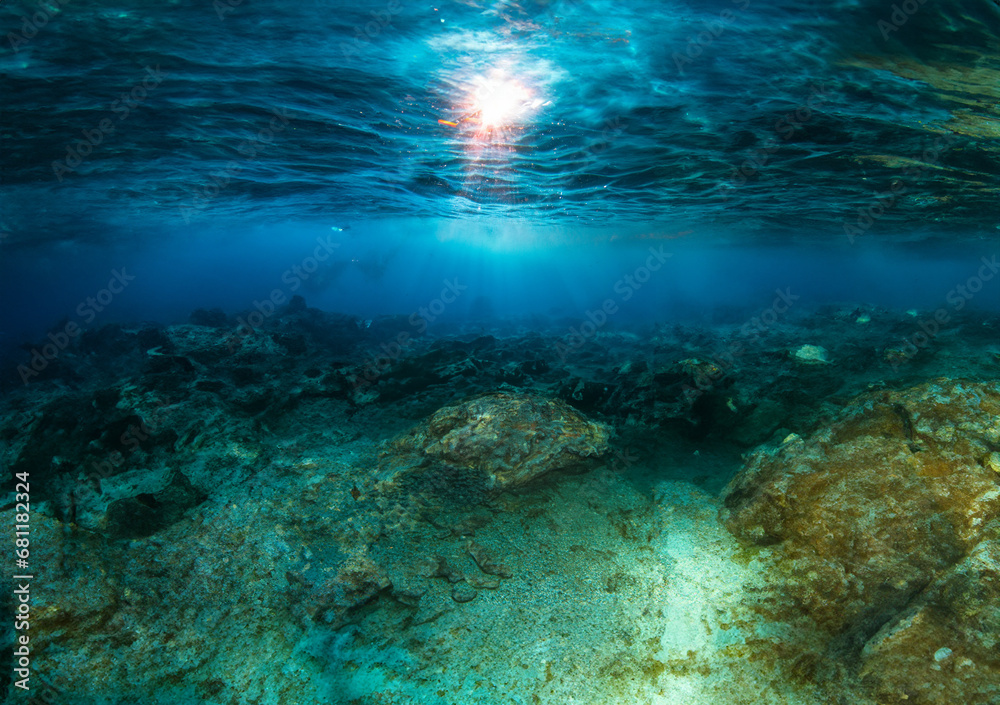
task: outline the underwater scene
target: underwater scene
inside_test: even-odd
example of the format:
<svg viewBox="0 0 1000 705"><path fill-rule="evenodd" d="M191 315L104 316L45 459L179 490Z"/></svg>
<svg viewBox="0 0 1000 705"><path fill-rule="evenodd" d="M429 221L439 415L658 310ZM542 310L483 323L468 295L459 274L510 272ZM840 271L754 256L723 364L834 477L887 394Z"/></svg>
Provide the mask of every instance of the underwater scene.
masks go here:
<svg viewBox="0 0 1000 705"><path fill-rule="evenodd" d="M1 0L0 24L0 458L4 471L0 705L1000 705L1000 0Z"/></svg>

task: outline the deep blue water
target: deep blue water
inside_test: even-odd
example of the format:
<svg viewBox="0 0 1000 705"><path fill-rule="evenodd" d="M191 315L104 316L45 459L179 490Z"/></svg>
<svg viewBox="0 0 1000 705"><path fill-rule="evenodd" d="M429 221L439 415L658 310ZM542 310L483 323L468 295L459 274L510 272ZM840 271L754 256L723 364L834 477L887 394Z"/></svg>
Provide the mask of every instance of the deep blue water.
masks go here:
<svg viewBox="0 0 1000 705"><path fill-rule="evenodd" d="M990 277L969 299L969 307L997 311L999 286L982 260L995 262L997 248L971 243L919 252L866 248L815 249L739 244L711 249L697 243L693 234L679 238L606 243L597 229L579 244L550 244L572 235L545 229L521 231L516 242L495 246L504 235L502 225L482 234L479 224L417 220L388 220L359 224L340 232L309 223L212 233L199 243L171 241L168 234L140 245L121 243L105 246L62 245L40 256L37 251L21 248L8 255L0 296L22 303L6 312L8 343L34 340L65 316L85 327L138 322L184 322L194 309L219 307L230 313L249 311L271 298L281 304L299 294L310 306L371 319L384 314L410 314L436 298L449 281L457 284L456 300L429 323L476 321L484 316L519 317L537 314L583 319L610 299L616 304L609 329L643 322L708 321L718 306L754 307L768 305L777 289L792 291L800 308L811 310L826 304L864 304L902 310L931 310L947 304L948 293L980 273ZM110 299L87 303L116 279L116 271L127 279L115 281ZM490 242L464 242L472 233Z"/></svg>
<svg viewBox="0 0 1000 705"><path fill-rule="evenodd" d="M676 255L621 311L621 319L696 316L716 303L747 302L777 287L794 286L813 302L853 300L903 308L932 306L997 248L996 32L1000 16L992 2L918 4L900 16L889 3L732 1L685 3L525 2L416 4L394 0L363 2L53 2L6 2L0 10L5 38L0 47L3 93L2 292L7 305L2 328L4 349L38 336L104 286L112 270L125 267L136 279L88 324L135 320L181 321L196 306L242 311L277 288L293 290L285 271L308 256L317 238L335 238L337 246L318 274L294 287L313 306L365 316L413 311L449 276L469 283L468 295L448 316L477 300L499 316L526 312L576 315L603 301L621 277L641 266L650 243ZM995 307L999 293L987 290L974 304Z"/></svg>

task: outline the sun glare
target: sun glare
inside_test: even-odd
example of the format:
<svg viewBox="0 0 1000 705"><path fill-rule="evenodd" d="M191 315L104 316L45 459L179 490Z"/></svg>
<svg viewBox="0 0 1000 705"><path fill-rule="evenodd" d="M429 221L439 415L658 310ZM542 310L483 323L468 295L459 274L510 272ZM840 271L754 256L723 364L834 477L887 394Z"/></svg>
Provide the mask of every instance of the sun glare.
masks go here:
<svg viewBox="0 0 1000 705"><path fill-rule="evenodd" d="M475 91L475 107L479 115L479 119L482 127L488 129L495 129L504 127L516 120L519 115L531 105L531 96L525 87L516 81L502 76L496 76L482 81Z"/></svg>
<svg viewBox="0 0 1000 705"><path fill-rule="evenodd" d="M535 90L528 87L532 85L530 78L526 81L514 76L504 68L495 68L488 72L462 82L465 86L453 94L454 98L462 97L453 104L451 116L438 118L438 123L453 128L467 128L475 126L475 136L480 139L494 139L499 135L515 130L532 120L538 108L551 103L538 97Z"/></svg>

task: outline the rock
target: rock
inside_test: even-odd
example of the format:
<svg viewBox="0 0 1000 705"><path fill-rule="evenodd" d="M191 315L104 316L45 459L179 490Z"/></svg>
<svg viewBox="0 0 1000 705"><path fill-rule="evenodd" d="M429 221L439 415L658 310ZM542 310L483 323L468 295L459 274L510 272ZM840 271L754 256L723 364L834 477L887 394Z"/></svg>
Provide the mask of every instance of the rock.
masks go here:
<svg viewBox="0 0 1000 705"><path fill-rule="evenodd" d="M273 341L282 347L291 355L303 355L307 350L307 344L305 336L298 334L289 334L273 333L272 336Z"/></svg>
<svg viewBox="0 0 1000 705"><path fill-rule="evenodd" d="M350 609L367 603L384 590L391 588L391 582L383 569L364 556L352 556L340 570L336 577L324 586L329 592L327 597L330 605L343 609Z"/></svg>
<svg viewBox="0 0 1000 705"><path fill-rule="evenodd" d="M300 295L294 295L289 302L285 311L285 313L300 313L307 310L307 305L305 299Z"/></svg>
<svg viewBox="0 0 1000 705"><path fill-rule="evenodd" d="M141 495L135 498L126 498L114 501L109 506L107 512L107 532L114 537L143 537L151 535L164 526L156 512L149 495Z"/></svg>
<svg viewBox="0 0 1000 705"><path fill-rule="evenodd" d="M451 593L452 598L455 602L462 603L470 602L475 599L478 593L473 587L464 582L454 586Z"/></svg>
<svg viewBox="0 0 1000 705"><path fill-rule="evenodd" d="M952 571L951 585L960 584L970 572L953 568L983 540L985 527L1000 516L1000 491L996 474L987 465L1000 440L1000 384L937 380L910 389L863 396L846 406L834 424L812 435L756 454L726 488L721 517L732 533L756 544L778 544L785 594L824 631L841 637L843 647L858 648L882 628L883 632L864 648L871 663L893 643L903 643L922 624L937 620L936 635L903 660L921 658L924 668L931 668L937 650L948 645L958 658L964 653L947 639L976 639L978 631L962 621L963 599L952 598L953 607L942 611L943 597L933 598L924 591L944 571ZM880 682L896 683L920 678L911 673L880 672ZM914 616L901 618L900 613L915 602L926 605ZM923 692L918 685L902 687L897 694ZM988 602L986 583L976 600ZM997 621L991 638L996 640L1000 625ZM958 697L960 702L988 702ZM933 698L916 702L940 702Z"/></svg>
<svg viewBox="0 0 1000 705"><path fill-rule="evenodd" d="M747 446L756 445L764 442L784 423L787 412L783 406L771 400L765 400L747 413L732 407L730 407L733 412L739 414L738 419L734 424L731 436L737 442Z"/></svg>
<svg viewBox="0 0 1000 705"><path fill-rule="evenodd" d="M154 493L145 493L117 500L110 504L107 511L107 532L110 536L133 538L148 536L181 520L186 511L204 502L207 497L190 483L187 477L176 471L167 486Z"/></svg>
<svg viewBox="0 0 1000 705"><path fill-rule="evenodd" d="M590 412L598 409L611 398L616 389L613 385L608 385L577 378L570 378L565 384L561 386L558 393L560 397L578 408Z"/></svg>
<svg viewBox="0 0 1000 705"><path fill-rule="evenodd" d="M545 360L539 359L530 359L518 364L521 371L526 375L539 375L544 374L550 371L550 366Z"/></svg>
<svg viewBox="0 0 1000 705"><path fill-rule="evenodd" d="M465 576L462 571L446 558L441 556L436 556L433 571L428 573L428 577L439 578L444 578L450 583L458 583L464 580Z"/></svg>
<svg viewBox="0 0 1000 705"><path fill-rule="evenodd" d="M226 388L226 384L220 380L200 380L195 383L194 389L201 391L215 393L220 393L224 392Z"/></svg>
<svg viewBox="0 0 1000 705"><path fill-rule="evenodd" d="M165 354L172 352L174 347L172 342L166 333L162 328L154 326L149 326L139 330L136 334L136 339L140 349L148 354ZM156 351L153 353L148 351Z"/></svg>
<svg viewBox="0 0 1000 705"><path fill-rule="evenodd" d="M725 376L725 371L718 365L712 362L694 358L690 358L679 361L671 370L678 372L684 377L692 380L695 386L702 390L710 389Z"/></svg>
<svg viewBox="0 0 1000 705"><path fill-rule="evenodd" d="M415 606L419 604L420 600L427 592L426 586L398 586L393 584L391 593L392 597L401 603L410 606Z"/></svg>
<svg viewBox="0 0 1000 705"><path fill-rule="evenodd" d="M953 650L946 647L942 647L935 652L934 657L935 662L941 662L946 660L950 658L953 654Z"/></svg>
<svg viewBox="0 0 1000 705"><path fill-rule="evenodd" d="M112 358L121 356L133 351L136 347L137 343L134 335L127 332L119 324L108 324L99 328L83 330L79 338L79 348L82 353L96 355L101 357Z"/></svg>
<svg viewBox="0 0 1000 705"><path fill-rule="evenodd" d="M512 572L505 565L495 563L485 549L474 542L470 541L467 544L467 550L469 554L483 573L490 575L506 578L512 577Z"/></svg>
<svg viewBox="0 0 1000 705"><path fill-rule="evenodd" d="M501 579L494 577L469 576L466 581L473 587L477 589L488 589L492 590L497 589L501 586Z"/></svg>
<svg viewBox="0 0 1000 705"><path fill-rule="evenodd" d="M1000 661L996 658L1000 648L1000 540L983 542L971 555L949 571L920 597L917 603L885 627L863 648L861 676L881 704L909 703L989 705L1000 701Z"/></svg>
<svg viewBox="0 0 1000 705"><path fill-rule="evenodd" d="M490 490L502 490L520 487L552 471L578 465L586 458L598 456L607 451L610 433L607 427L591 422L564 402L528 394L493 393L442 409L406 434L390 442L380 456L380 466L388 470L401 466L418 467L429 461L480 474Z"/></svg>
<svg viewBox="0 0 1000 705"><path fill-rule="evenodd" d="M823 347L811 345L803 345L792 352L792 356L795 361L805 364L827 364L830 362L827 352Z"/></svg>

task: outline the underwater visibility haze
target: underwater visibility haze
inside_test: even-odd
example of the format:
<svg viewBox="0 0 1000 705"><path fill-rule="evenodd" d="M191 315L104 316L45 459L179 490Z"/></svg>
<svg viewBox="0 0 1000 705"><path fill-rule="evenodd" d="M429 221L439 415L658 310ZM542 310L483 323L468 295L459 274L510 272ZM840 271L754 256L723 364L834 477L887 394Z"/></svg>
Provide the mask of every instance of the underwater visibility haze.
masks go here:
<svg viewBox="0 0 1000 705"><path fill-rule="evenodd" d="M0 14L0 456L5 472L0 701L68 705L634 705L997 705L1000 701L1000 6L998 0L496 0L299 0L2 0Z"/></svg>

